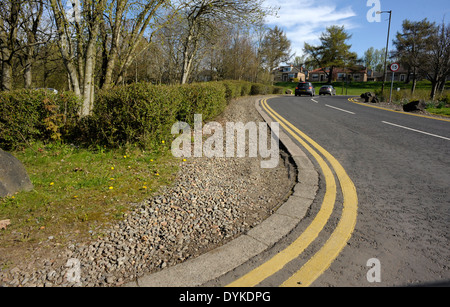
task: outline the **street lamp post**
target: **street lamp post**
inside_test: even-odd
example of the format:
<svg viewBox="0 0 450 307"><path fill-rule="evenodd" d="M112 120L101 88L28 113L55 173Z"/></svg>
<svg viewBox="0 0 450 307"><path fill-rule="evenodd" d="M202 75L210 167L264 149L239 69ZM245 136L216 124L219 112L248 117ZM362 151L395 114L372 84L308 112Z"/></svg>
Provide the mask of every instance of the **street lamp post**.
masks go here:
<svg viewBox="0 0 450 307"><path fill-rule="evenodd" d="M387 59L389 43L390 29L391 24L392 10L388 10L390 11L377 11L376 14L389 13L389 21L388 30L386 47L385 54L384 67L383 78L382 89L382 93L384 93L384 88L386 80L387 72L386 68L387 66Z"/></svg>

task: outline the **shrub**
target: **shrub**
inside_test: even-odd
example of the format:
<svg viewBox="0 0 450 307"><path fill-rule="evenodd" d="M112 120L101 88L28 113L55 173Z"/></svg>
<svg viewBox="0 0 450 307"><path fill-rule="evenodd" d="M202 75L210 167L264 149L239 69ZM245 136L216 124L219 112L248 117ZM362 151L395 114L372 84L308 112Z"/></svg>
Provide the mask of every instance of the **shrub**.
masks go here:
<svg viewBox="0 0 450 307"><path fill-rule="evenodd" d="M251 95L251 90L252 84L249 82L244 82L246 81L242 82L241 83L241 96L246 96Z"/></svg>
<svg viewBox="0 0 450 307"><path fill-rule="evenodd" d="M284 90L284 88L282 87L277 86L273 86L272 89L272 94L283 94Z"/></svg>
<svg viewBox="0 0 450 307"><path fill-rule="evenodd" d="M283 89L261 84L255 84L244 81L223 81L180 85L153 85L149 83L137 83L97 92L92 115L79 120L78 113L80 102L72 93L66 92L56 95L47 91L25 90L0 93L0 146L10 148L22 143L32 140L52 141L59 140L75 142L84 146L100 146L117 147L128 144L146 147L152 147L171 137L171 127L177 121L183 121L192 125L194 120L194 114L202 114L203 121L211 120L222 112L230 100L245 95L260 95L278 93Z"/></svg>
<svg viewBox="0 0 450 307"><path fill-rule="evenodd" d="M260 84L252 84L250 94L253 95L266 95L270 93L271 93L271 91L268 85Z"/></svg>
<svg viewBox="0 0 450 307"><path fill-rule="evenodd" d="M46 142L56 140L60 140L63 134L67 133L67 127L72 126L76 123L78 109L80 105L78 100L75 95L69 92L64 92L56 94L43 90L31 90L24 89L13 91L0 93L0 147L4 148L8 150L28 142L39 140Z"/></svg>
<svg viewBox="0 0 450 307"><path fill-rule="evenodd" d="M91 145L105 145L109 147L116 147L128 144L137 144L143 147L153 146L169 138L172 125L177 121L183 121L193 124L194 114L202 114L204 120L211 119L221 113L227 105L225 84L218 82L210 82L178 86L156 85L145 83L133 84L98 93L96 99L92 116L82 120L78 128L79 141Z"/></svg>

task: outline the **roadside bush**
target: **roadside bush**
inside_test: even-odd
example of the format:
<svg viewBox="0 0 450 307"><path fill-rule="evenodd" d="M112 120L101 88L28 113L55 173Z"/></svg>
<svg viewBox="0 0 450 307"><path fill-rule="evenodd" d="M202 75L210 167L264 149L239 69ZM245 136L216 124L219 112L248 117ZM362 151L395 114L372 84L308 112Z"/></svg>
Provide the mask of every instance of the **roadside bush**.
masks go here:
<svg viewBox="0 0 450 307"><path fill-rule="evenodd" d="M444 95L438 100L444 103L443 104L443 105L448 104L450 104L450 93L448 93Z"/></svg>
<svg viewBox="0 0 450 307"><path fill-rule="evenodd" d="M232 99L238 98L239 97L251 95L251 89L253 84L252 83L247 81L242 81L231 80L227 81L222 81L226 88L226 96L228 103Z"/></svg>
<svg viewBox="0 0 450 307"><path fill-rule="evenodd" d="M171 138L171 127L177 121L183 121L193 125L194 114L201 114L204 121L210 120L222 113L231 100L244 95L263 95L281 92L283 88L241 81L222 81L179 85L153 85L149 83L137 83L97 92L92 115L79 120L78 113L80 102L75 95L69 92L54 94L46 91L24 90L0 93L0 146L9 149L21 144L36 140L47 142L61 140L89 147L106 146L114 148L126 145L138 145L142 147L152 147Z"/></svg>
<svg viewBox="0 0 450 307"><path fill-rule="evenodd" d="M283 94L284 92L284 88L282 87L277 86L273 86L272 89L272 94Z"/></svg>
<svg viewBox="0 0 450 307"><path fill-rule="evenodd" d="M13 91L0 93L0 147L9 150L22 144L38 140L45 142L59 140L67 133L68 129L76 123L78 111L80 105L79 101L75 95L69 92L64 92L56 94L43 90L29 90L24 89Z"/></svg>
<svg viewBox="0 0 450 307"><path fill-rule="evenodd" d="M178 86L156 85L145 83L139 83L104 91L100 91L97 95L92 116L81 121L77 132L80 142L91 145L105 145L109 147L116 147L128 144L136 144L143 147L152 146L170 138L171 127L177 121L183 121L193 124L194 114L202 114L204 120L211 119L221 113L227 105L225 85L219 82L210 82Z"/></svg>
<svg viewBox="0 0 450 307"><path fill-rule="evenodd" d="M109 147L117 147L126 144L139 144L144 146L148 143L152 136L160 136L159 141L166 131L170 131L170 125L174 122L181 103L181 97L179 92L174 87L166 86L156 86L142 83L138 83L103 91L98 92L95 100L93 114L88 118L83 119L79 127L79 140L87 145L105 145Z"/></svg>
<svg viewBox="0 0 450 307"><path fill-rule="evenodd" d="M252 83L244 81L242 81L241 84L241 96L246 96L251 95L251 91Z"/></svg>
<svg viewBox="0 0 450 307"><path fill-rule="evenodd" d="M231 80L229 81L222 81L226 89L226 99L228 103L233 99L237 98L241 96L242 96L242 92L241 88L242 88L241 84L239 81L235 81Z"/></svg>
<svg viewBox="0 0 450 307"><path fill-rule="evenodd" d="M205 83L200 83L184 85L179 87L179 90L181 94L182 104L179 112L181 116L177 116L178 119L189 123L193 123L194 114L202 114L204 120L208 120L213 118L223 112L227 104L227 89L223 82L209 82ZM184 115L183 109L189 109L190 112L188 112Z"/></svg>
<svg viewBox="0 0 450 307"><path fill-rule="evenodd" d="M268 85L260 84L252 84L250 92L251 95L266 95L272 92L269 86Z"/></svg>

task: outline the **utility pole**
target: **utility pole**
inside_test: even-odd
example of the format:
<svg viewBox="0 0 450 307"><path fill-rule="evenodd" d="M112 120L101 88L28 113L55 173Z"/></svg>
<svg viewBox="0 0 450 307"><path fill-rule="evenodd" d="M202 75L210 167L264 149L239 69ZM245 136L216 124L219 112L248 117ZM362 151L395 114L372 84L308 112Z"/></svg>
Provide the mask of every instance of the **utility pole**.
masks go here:
<svg viewBox="0 0 450 307"><path fill-rule="evenodd" d="M382 93L384 93L384 88L387 76L387 68L386 70L387 64L387 59L389 43L390 31L391 24L392 10L388 10L390 11L377 11L376 14L389 13L389 23L388 27L387 40L385 53L385 57L384 64L382 89Z"/></svg>

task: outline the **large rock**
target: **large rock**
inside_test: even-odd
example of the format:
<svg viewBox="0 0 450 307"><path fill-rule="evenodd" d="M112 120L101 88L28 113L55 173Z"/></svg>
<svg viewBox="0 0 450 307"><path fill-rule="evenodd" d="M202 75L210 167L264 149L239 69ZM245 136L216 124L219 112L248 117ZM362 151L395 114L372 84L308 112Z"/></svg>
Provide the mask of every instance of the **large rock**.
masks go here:
<svg viewBox="0 0 450 307"><path fill-rule="evenodd" d="M33 186L23 164L17 159L9 153L4 151L0 149L0 197L11 195L19 191L23 190L28 191L33 189Z"/></svg>
<svg viewBox="0 0 450 307"><path fill-rule="evenodd" d="M406 113L407 112L424 111L426 107L426 103L422 100L417 100L419 101L413 101L407 104L403 105L403 109Z"/></svg>
<svg viewBox="0 0 450 307"><path fill-rule="evenodd" d="M379 101L379 100L375 93L369 92L368 92L361 94L361 98L365 99L366 104L367 102L374 103L378 103Z"/></svg>

